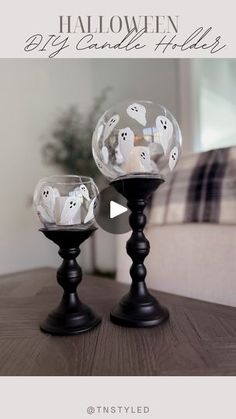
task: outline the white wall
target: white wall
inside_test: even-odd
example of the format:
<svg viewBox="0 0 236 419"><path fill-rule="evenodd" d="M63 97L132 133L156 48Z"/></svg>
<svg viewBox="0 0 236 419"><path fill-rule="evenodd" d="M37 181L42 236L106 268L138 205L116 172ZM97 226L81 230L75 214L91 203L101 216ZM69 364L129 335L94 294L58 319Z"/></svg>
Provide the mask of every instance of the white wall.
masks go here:
<svg viewBox="0 0 236 419"><path fill-rule="evenodd" d="M43 237L37 230L39 224L31 206L30 202L36 183L40 178L59 171L57 169L43 165L41 154L42 141L46 139L60 110L64 109L73 104L77 104L86 112L94 97L106 86L112 87L107 106L111 106L114 102L130 98L154 100L163 104L178 118L178 60L157 60L153 59L143 60L132 59L118 60L101 59L45 60L36 59L32 60L9 60L1 59L0 64L0 135L1 141L0 164L0 181L1 195L0 218L1 222L0 235L0 274L47 265L53 266L57 264L58 260L55 246ZM115 241L113 236L100 231L96 235L96 243L103 243L102 249L107 249L97 253L98 268L105 270L115 269L116 259ZM82 252L84 266L89 268L89 243Z"/></svg>
<svg viewBox="0 0 236 419"><path fill-rule="evenodd" d="M62 60L58 61L40 60L1 60L0 62L0 137L1 141L0 164L0 184L1 194L0 217L1 222L0 231L0 273L12 272L39 266L54 265L57 261L57 253L54 245L44 238L42 234L37 231L39 224L36 217L33 213L30 201L36 184L39 179L54 172L54 168L43 165L40 151L42 144L42 140L48 136L54 120L60 110L74 103L81 103L86 110L91 96L89 79L90 63L85 60Z"/></svg>
<svg viewBox="0 0 236 419"><path fill-rule="evenodd" d="M92 83L94 95L100 91L103 86L110 86L112 90L109 96L108 106L115 102L130 99L152 100L166 106L175 116L178 120L178 97L177 93L178 87L178 60L174 60L166 59L162 60L158 59L125 59L121 60L117 59L98 59L91 60L92 70Z"/></svg>

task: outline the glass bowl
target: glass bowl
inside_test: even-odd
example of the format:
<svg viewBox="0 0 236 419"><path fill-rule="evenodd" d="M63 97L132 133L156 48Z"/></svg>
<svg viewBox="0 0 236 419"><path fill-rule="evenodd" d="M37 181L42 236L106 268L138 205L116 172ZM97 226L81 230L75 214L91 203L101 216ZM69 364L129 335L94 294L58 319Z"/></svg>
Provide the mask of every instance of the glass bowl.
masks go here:
<svg viewBox="0 0 236 419"><path fill-rule="evenodd" d="M116 105L105 112L99 120L93 134L92 145L92 150L94 159L99 169L107 179L113 180L122 176L130 176L150 174L157 175L165 179L168 175L175 167L179 159L182 148L182 141L181 132L177 122L173 116L164 106L155 104L149 101L127 101Z"/></svg>
<svg viewBox="0 0 236 419"><path fill-rule="evenodd" d="M96 199L98 195L98 189L93 179L89 177L69 175L60 175L56 176L51 176L40 180L35 188L34 197L34 207L42 224L47 228L55 228L66 229L71 228L82 229L86 229L93 225L95 220L94 217L95 208L97 203Z"/></svg>

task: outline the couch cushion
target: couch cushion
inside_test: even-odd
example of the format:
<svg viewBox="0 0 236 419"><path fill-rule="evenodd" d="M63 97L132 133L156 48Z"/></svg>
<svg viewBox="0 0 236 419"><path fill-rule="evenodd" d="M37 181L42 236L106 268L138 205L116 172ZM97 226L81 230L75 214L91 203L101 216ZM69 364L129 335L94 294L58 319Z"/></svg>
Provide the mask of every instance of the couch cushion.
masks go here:
<svg viewBox="0 0 236 419"><path fill-rule="evenodd" d="M150 254L145 260L145 264L147 268L147 283L150 288L207 301L229 305L236 306L236 226L194 223L194 224L159 226L153 226L147 229L146 233L151 245ZM117 246L117 279L122 282L131 283L129 271L132 262L125 250L125 243L131 233L116 236Z"/></svg>

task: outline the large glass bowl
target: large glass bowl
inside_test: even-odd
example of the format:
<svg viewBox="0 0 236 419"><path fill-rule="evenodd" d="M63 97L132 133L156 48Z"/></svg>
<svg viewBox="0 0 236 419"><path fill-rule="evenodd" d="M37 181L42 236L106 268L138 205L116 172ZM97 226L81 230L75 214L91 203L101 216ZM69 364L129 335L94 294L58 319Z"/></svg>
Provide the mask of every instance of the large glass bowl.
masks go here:
<svg viewBox="0 0 236 419"><path fill-rule="evenodd" d="M178 161L182 150L182 140L179 126L172 114L163 106L155 104L149 101L127 101L116 105L102 115L98 122L93 135L92 144L93 157L99 169L107 179L112 180L122 176L153 174L165 178L171 173Z"/></svg>

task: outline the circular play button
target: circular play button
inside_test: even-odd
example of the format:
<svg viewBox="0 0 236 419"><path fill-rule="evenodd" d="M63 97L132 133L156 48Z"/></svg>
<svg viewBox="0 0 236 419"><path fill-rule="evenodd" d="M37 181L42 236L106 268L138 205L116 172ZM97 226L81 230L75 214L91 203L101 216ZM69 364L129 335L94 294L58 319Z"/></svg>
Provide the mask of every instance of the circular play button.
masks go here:
<svg viewBox="0 0 236 419"><path fill-rule="evenodd" d="M98 198L98 205L96 209L95 216L96 221L99 226L104 230L110 233L115 234L123 234L131 230L129 223L129 219L130 211L127 206L127 202L125 198L115 190L112 186L108 186L99 193Z"/></svg>

